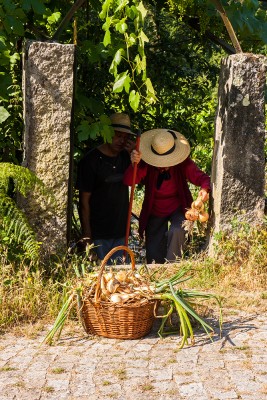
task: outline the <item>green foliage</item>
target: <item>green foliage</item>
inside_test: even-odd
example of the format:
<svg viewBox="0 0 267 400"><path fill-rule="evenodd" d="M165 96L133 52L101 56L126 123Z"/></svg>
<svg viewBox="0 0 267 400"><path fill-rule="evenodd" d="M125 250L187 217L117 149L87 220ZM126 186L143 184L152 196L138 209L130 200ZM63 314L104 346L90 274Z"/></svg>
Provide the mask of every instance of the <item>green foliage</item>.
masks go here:
<svg viewBox="0 0 267 400"><path fill-rule="evenodd" d="M11 127L14 122L13 117L16 119L21 118L20 111L18 108L18 104L21 100L19 93L13 94L17 91L17 87L14 91L14 85L18 84L16 77L16 70L20 57L17 48L19 37L23 37L25 33L24 24L27 19L23 5L17 3L9 0L2 0L0 8L0 74L1 78L0 91L0 104L1 108L0 115L0 149L0 160L16 160L15 149L20 147L19 146L18 140L16 132L11 132Z"/></svg>
<svg viewBox="0 0 267 400"><path fill-rule="evenodd" d="M199 166L201 166L201 169L210 175L211 173L212 153L213 151L212 138L208 139L203 143L197 144L196 144L192 152L192 158L196 163Z"/></svg>
<svg viewBox="0 0 267 400"><path fill-rule="evenodd" d="M114 130L113 129L110 125L110 119L105 115L100 115L99 117L99 121L93 122L90 125L89 122L85 120L81 122L81 123L77 128L78 136L78 140L81 142L89 139L96 140L98 136L99 137L101 136L104 140L106 142L110 142L113 134L114 134Z"/></svg>
<svg viewBox="0 0 267 400"><path fill-rule="evenodd" d="M128 1L122 2L106 0L103 4L100 18L105 21L103 28L105 32L103 43L105 47L112 45L112 52L114 55L109 71L114 75L115 81L113 87L113 93L119 93L125 91L129 96L129 103L132 109L136 112L139 107L141 95L147 104L154 104L156 100L155 92L151 80L147 77L146 66L145 43L150 42L144 31L144 22L147 14L147 10L142 1L133 0L131 6L128 5ZM121 72L118 72L119 68Z"/></svg>
<svg viewBox="0 0 267 400"><path fill-rule="evenodd" d="M235 1L223 0L218 1L216 0L168 0L169 5L172 12L178 14L180 20L185 20L190 16L198 19L198 22L201 33L204 34L208 31L229 42L229 37L226 29L216 8L216 4L221 4L223 7L241 43L243 51L252 52L256 50L260 42L266 45L267 41L266 8L263 2L256 0L233 0Z"/></svg>
<svg viewBox="0 0 267 400"><path fill-rule="evenodd" d="M229 37L213 1L191 0L148 1L144 2L137 0L106 0L102 2L95 0L77 10L75 16L78 22L78 40L77 83L75 111L75 119L77 158L93 141L103 138L106 142L111 140L112 132L104 120L111 111L125 111L131 115L134 127L146 129L157 126L165 126L182 130L189 138L193 147L196 143L203 142L213 134L213 122L216 100L215 87L216 89L220 60L224 54L216 44L210 40L210 34L229 44ZM22 111L21 80L21 51L24 38L29 39L46 40L52 37L62 19L70 9L71 4L62 0L45 1L41 0L2 0L0 10L0 160L17 162L21 161ZM255 0L231 1L223 0L222 3L235 29L244 51L260 52L265 53L267 39L266 8L263 3ZM62 43L72 43L73 28L70 22L59 37Z"/></svg>
<svg viewBox="0 0 267 400"><path fill-rule="evenodd" d="M37 261L39 257L40 243L36 240L36 236L23 211L16 204L15 197L19 194L25 197L37 187L48 197L49 193L42 182L30 171L26 168L8 163L0 163L0 253L6 253L8 258L14 259L19 261L22 256L26 260Z"/></svg>
<svg viewBox="0 0 267 400"><path fill-rule="evenodd" d="M150 33L150 43L147 50L147 60L149 72L157 93L158 101L154 107L142 109L140 114L147 120L143 122L146 128L155 127L168 127L182 132L190 141L193 149L197 143L203 144L213 136L213 126L216 102L216 93L214 89L217 83L221 53L214 53L212 45L200 41L196 32L189 30L183 22L177 22L173 15L166 10L158 8L153 12L153 18L148 22L147 29Z"/></svg>
<svg viewBox="0 0 267 400"><path fill-rule="evenodd" d="M47 2L42 0L2 0L0 6L0 161L14 162L17 163L21 161L21 146L23 125L22 120L22 101L21 86L22 80L21 61L22 44L24 39L45 39L47 32L52 35L53 31L53 27L58 21L61 15L57 8L56 2L50 2L51 9L47 8ZM52 11L55 6L55 12ZM60 0L58 4L60 7Z"/></svg>
<svg viewBox="0 0 267 400"><path fill-rule="evenodd" d="M0 251L4 251L7 247L12 258L16 255L18 255L18 250L17 246L21 246L21 252L25 253L25 258L28 258L32 260L37 260L39 253L39 243L36 241L34 232L29 225L24 215L16 206L15 202L7 196L0 192L0 197L1 215L0 220L1 224L0 233L1 242Z"/></svg>
<svg viewBox="0 0 267 400"><path fill-rule="evenodd" d="M127 64L125 58L126 50L119 46L123 46L123 40L113 32L113 50L102 45L93 45L92 41L83 42L78 57L87 54L86 66L79 70L78 79L79 87L76 94L76 111L78 138L76 142L78 150L77 156L92 145L92 140L101 136L107 140L103 126L100 130L99 119L105 109L109 112L114 111L124 111L130 114L133 124L133 128L138 127L145 130L160 126L180 130L190 139L193 148L196 142L200 143L213 136L213 127L216 99L216 94L214 88L217 83L220 59L220 54L211 59L212 47L202 43L198 44L197 33L190 33L185 24L177 24L176 20L167 10L149 7L143 30L151 42L146 43L146 74L151 77L145 81L151 91L155 89L157 93L157 102L149 105L143 95L136 91L128 97L128 85L132 70L122 71ZM137 99L139 103L138 110L133 114L127 107L128 99L133 102ZM89 37L94 40L96 19L94 23L94 31L89 27L80 28L80 37L84 36L83 30L90 30ZM114 84L109 72L114 70L118 74ZM188 49L188 40L192 40L192 44ZM113 58L109 65L110 54ZM130 47L131 53L135 47Z"/></svg>

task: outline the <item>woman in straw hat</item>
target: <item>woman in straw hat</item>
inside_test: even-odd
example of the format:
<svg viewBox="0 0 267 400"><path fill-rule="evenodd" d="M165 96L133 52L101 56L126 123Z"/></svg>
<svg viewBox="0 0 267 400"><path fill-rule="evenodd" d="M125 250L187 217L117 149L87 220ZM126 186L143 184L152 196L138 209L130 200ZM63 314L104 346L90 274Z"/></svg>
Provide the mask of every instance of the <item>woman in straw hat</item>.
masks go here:
<svg viewBox="0 0 267 400"><path fill-rule="evenodd" d="M130 164L130 152L134 147L134 143L128 139L131 133L132 135L129 116L123 113L115 113L110 116L111 125L114 130L114 135L111 143L104 143L97 147L89 151L81 161L78 167L77 184L76 186L79 191L79 214L81 223L82 235L80 242L82 250L89 244L94 244L98 258L102 260L107 253L113 248L124 244L129 203L129 198L128 189L122 182L124 172ZM114 253L114 258L122 256L122 252Z"/></svg>
<svg viewBox="0 0 267 400"><path fill-rule="evenodd" d="M199 193L203 201L207 201L210 188L210 179L208 175L201 171L193 161L189 158L190 150L190 146L185 137L178 132L166 129L153 129L142 134L140 142L140 152L133 150L131 154L131 161L138 164L136 176L136 183L144 183L145 187L145 195L140 216L139 227L139 233L142 238L145 231L146 247L146 255L147 263L163 263L167 260L172 262L181 257L185 241L185 232L182 226L185 216L185 211L190 207L193 200L188 185L188 181L201 188ZM132 184L133 170L133 166L130 165L124 175L124 183L129 186Z"/></svg>

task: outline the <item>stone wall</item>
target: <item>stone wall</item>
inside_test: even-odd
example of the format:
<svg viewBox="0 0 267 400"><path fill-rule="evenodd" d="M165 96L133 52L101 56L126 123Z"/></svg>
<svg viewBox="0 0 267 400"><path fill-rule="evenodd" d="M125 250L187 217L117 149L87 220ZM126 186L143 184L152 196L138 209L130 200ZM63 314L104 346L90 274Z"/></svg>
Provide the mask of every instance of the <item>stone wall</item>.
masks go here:
<svg viewBox="0 0 267 400"><path fill-rule="evenodd" d="M23 166L27 167L41 179L53 194L56 203L49 202L37 191L30 196L27 200L22 203L31 224L37 232L38 239L43 242L43 250L50 253L59 251L66 248L70 223L69 216L71 186L72 144L71 132L73 97L75 46L44 42L32 41L27 41L25 47L23 65L24 121L25 125L24 146L24 157Z"/></svg>
<svg viewBox="0 0 267 400"><path fill-rule="evenodd" d="M231 229L231 221L235 218L254 224L262 223L264 215L265 158L264 153L265 131L265 113L264 92L266 77L266 59L263 55L245 54L240 53L228 57L222 61L219 85L219 99L216 119L215 134L215 145L213 157L212 174L211 219L211 227L213 232Z"/></svg>

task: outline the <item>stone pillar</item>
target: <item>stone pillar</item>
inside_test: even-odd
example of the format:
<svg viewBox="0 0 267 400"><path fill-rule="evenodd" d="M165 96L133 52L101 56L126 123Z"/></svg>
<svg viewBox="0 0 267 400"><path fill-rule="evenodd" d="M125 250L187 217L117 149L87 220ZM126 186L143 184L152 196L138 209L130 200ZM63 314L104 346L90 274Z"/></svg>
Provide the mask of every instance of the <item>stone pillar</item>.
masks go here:
<svg viewBox="0 0 267 400"><path fill-rule="evenodd" d="M48 204L47 199L36 192L32 193L23 205L26 214L31 224L37 233L37 237L43 244L44 253L58 252L66 249L70 226L70 209L72 180L72 115L74 78L75 46L55 43L32 41L27 41L24 48L23 72L24 122L25 126L24 143L24 157L23 166L27 167L36 174L53 194L56 204Z"/></svg>
<svg viewBox="0 0 267 400"><path fill-rule="evenodd" d="M265 161L264 154L265 130L264 92L266 76L266 59L263 55L245 54L240 53L228 57L222 61L219 85L219 95L215 131L215 145L213 157L212 174L211 218L210 220L213 233L223 230L231 230L231 222L236 216L239 220L254 224L263 223L264 211ZM212 235L210 245L213 241Z"/></svg>

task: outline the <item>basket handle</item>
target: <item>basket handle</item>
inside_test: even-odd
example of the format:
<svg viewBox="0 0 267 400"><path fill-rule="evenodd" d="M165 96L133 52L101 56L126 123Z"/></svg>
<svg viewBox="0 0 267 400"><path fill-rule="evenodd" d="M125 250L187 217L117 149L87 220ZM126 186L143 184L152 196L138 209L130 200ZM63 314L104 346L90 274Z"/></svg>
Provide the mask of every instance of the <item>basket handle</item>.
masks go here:
<svg viewBox="0 0 267 400"><path fill-rule="evenodd" d="M97 281L95 292L95 302L97 302L99 301L100 293L100 288L102 275L104 271L105 266L108 260L111 256L111 255L120 250L123 250L127 252L130 256L132 268L132 271L136 270L135 269L135 260L133 251L126 246L121 245L121 246L114 247L113 249L108 252L102 261Z"/></svg>

